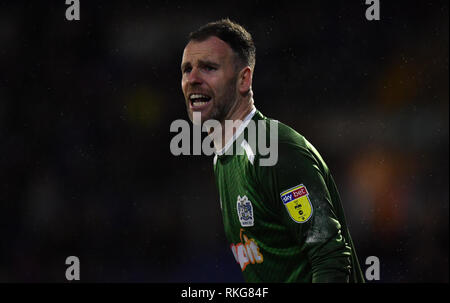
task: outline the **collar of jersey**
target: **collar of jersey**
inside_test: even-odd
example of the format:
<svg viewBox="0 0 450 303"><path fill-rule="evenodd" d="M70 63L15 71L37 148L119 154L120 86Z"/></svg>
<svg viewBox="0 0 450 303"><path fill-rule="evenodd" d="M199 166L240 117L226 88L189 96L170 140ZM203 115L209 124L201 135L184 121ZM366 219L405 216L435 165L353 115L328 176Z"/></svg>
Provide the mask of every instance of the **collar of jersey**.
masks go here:
<svg viewBox="0 0 450 303"><path fill-rule="evenodd" d="M220 150L215 152L216 155L220 156L226 153L227 150L232 146L236 139L240 136L247 126L251 119L252 119L256 112L256 108L254 107L250 113L245 117L242 123L234 134L231 140Z"/></svg>

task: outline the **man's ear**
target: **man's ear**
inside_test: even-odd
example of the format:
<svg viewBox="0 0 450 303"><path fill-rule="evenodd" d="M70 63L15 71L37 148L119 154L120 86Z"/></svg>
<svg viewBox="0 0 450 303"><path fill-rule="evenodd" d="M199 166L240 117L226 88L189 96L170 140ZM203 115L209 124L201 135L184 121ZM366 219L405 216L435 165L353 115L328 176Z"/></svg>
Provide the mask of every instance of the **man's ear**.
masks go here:
<svg viewBox="0 0 450 303"><path fill-rule="evenodd" d="M249 94L247 93L251 90L252 82L252 71L250 67L246 66L240 71L238 79L238 88L240 93L244 95Z"/></svg>

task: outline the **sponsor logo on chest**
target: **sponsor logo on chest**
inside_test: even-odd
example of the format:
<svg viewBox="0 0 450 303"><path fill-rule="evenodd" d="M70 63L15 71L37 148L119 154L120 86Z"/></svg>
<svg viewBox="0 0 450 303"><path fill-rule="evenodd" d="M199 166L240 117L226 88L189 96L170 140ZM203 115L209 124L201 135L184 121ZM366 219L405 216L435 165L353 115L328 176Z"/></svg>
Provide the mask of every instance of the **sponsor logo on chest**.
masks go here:
<svg viewBox="0 0 450 303"><path fill-rule="evenodd" d="M240 236L241 242L234 244L234 243L230 246L236 261L240 266L242 271L246 270L248 264L259 264L263 263L263 256L257 243L255 239L247 237L244 233L244 229L242 227L240 230Z"/></svg>

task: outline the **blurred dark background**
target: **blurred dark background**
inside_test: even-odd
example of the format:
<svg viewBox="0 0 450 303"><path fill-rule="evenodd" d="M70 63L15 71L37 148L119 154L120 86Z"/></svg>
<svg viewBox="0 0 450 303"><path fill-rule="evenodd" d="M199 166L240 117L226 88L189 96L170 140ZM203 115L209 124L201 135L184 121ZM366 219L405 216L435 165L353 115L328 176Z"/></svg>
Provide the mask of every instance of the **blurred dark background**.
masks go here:
<svg viewBox="0 0 450 303"><path fill-rule="evenodd" d="M169 132L169 126L175 119L187 119L181 88L180 62L187 34L207 22L229 17L245 26L253 35L258 50L253 86L256 105L262 113L292 126L315 145L327 162L339 187L349 225L363 270L367 256L377 256L381 263L381 282L448 282L449 180L448 60L449 46L448 1L381 1L381 21L369 21L365 19L366 1L293 1L269 3L260 1L201 3L162 1L81 1L81 21L65 20L66 1L0 1L0 282L65 282L66 256L77 255L81 262L81 282L230 282L243 280L225 237L210 156L173 156L168 145L175 134Z"/></svg>

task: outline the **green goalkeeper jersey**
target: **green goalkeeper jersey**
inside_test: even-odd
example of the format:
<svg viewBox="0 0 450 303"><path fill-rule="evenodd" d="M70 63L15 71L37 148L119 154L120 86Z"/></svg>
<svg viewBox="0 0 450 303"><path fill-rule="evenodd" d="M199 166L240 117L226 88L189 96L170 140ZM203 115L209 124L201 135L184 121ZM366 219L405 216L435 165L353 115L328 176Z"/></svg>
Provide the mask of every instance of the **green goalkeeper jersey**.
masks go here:
<svg viewBox="0 0 450 303"><path fill-rule="evenodd" d="M338 191L328 168L316 149L301 135L288 126L264 116L255 109L249 115L237 131L235 136L222 151L218 151L214 158L214 171L219 192L225 232L233 254L243 273L244 279L249 282L364 282L355 250L346 222ZM261 131L269 144L271 135L270 126L276 124L278 131L278 158L276 164L269 166L261 165L261 160L268 157L258 148L260 137L256 136L256 141L248 137L253 129L247 126L253 121L256 128L253 137Z"/></svg>

